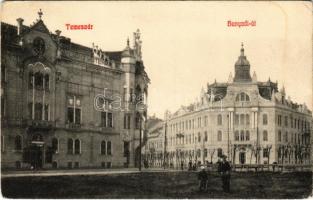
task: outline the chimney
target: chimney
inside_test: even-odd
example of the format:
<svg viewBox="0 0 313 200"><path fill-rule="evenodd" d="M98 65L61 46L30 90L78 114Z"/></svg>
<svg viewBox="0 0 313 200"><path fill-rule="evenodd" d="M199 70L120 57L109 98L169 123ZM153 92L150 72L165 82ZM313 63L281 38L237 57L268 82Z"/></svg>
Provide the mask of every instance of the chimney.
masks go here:
<svg viewBox="0 0 313 200"><path fill-rule="evenodd" d="M23 23L24 19L20 18L16 19L16 20L18 24L17 27L17 35L19 36L21 34L23 26Z"/></svg>
<svg viewBox="0 0 313 200"><path fill-rule="evenodd" d="M60 30L56 30L55 32L58 37L60 36L61 32Z"/></svg>

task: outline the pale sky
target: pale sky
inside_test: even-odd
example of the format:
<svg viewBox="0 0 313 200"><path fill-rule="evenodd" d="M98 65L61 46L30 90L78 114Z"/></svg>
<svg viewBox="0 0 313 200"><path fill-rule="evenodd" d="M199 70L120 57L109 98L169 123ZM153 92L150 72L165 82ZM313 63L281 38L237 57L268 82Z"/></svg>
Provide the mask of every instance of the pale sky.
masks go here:
<svg viewBox="0 0 313 200"><path fill-rule="evenodd" d="M241 42L244 43L245 53L251 65L251 76L254 70L257 75L258 81L267 81L269 77L274 81L278 81L279 88L285 86L287 95L295 102L304 103L312 110L312 6L311 2L192 2L70 2L6 2L2 4L2 21L16 25L16 19L22 16L26 25L32 24L38 17L37 13L40 7L44 13L43 21L52 33L57 29L62 31L61 35L71 38L73 42L91 47L93 41L104 50L121 50L125 48L127 36L132 40L132 34L138 27L141 31L143 61L151 81L149 88L148 105L149 115L154 115L163 118L165 110L175 111L182 105L187 105L195 100L199 95L202 87L206 87L207 82L212 83L215 79L219 82L226 82L231 71L234 76L234 65L240 53ZM235 21L256 20L256 27L227 27L227 20ZM75 24L93 24L94 30L66 30L66 23Z"/></svg>

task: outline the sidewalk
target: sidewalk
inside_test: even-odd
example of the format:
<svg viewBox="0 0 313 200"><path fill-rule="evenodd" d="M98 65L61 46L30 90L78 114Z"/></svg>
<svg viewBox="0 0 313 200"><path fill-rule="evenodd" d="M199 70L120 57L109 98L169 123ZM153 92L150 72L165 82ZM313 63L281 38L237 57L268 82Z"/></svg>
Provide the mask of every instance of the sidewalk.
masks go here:
<svg viewBox="0 0 313 200"><path fill-rule="evenodd" d="M104 175L119 174L140 173L140 171L136 168L120 168L116 169L71 169L49 170L38 170L16 171L2 171L1 176L1 178L16 177L22 177L43 176L65 176L86 175ZM178 170L171 169L155 168L147 168L149 169L142 168L142 172L161 172L180 171Z"/></svg>

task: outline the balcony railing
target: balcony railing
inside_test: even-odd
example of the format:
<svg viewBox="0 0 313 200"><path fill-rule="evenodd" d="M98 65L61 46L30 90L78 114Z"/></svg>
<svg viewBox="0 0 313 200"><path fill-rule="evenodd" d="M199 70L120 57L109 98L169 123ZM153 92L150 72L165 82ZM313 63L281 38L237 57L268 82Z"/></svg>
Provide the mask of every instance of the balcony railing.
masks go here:
<svg viewBox="0 0 313 200"><path fill-rule="evenodd" d="M55 127L55 123L53 121L39 120L25 119L27 120L23 120L23 125L26 126L30 127L34 129L50 129L54 127Z"/></svg>

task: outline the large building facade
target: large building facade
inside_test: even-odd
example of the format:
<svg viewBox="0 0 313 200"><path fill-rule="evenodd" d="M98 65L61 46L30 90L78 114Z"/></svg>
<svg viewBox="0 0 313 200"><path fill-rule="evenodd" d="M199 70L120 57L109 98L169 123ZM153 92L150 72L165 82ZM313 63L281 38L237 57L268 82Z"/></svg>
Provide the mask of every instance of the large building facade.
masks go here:
<svg viewBox="0 0 313 200"><path fill-rule="evenodd" d="M38 12L39 17L33 25L27 27L23 23L24 19L18 18L16 26L4 23L1 24L2 37L1 50L1 160L2 168L28 168L32 167L45 168L81 168L96 167L103 168L135 166L139 164L139 131L147 112L145 104L147 99L149 79L146 73L141 54L141 42L139 29L134 34L133 46L131 48L128 39L125 50L119 51L103 51L93 43L92 48L80 45L61 35L61 31L56 30L54 34L49 31L42 19L42 11Z"/></svg>
<svg viewBox="0 0 313 200"><path fill-rule="evenodd" d="M235 64L235 76L230 75L228 81L223 83L215 82L211 84L207 84L207 89L202 89L200 97L200 101L188 106L183 106L175 113L166 112L165 117L165 142L166 146L165 151L167 162L179 166L183 163L186 164L190 161L199 163L210 162L216 162L219 157L226 155L231 162L235 164L266 164L279 163L300 164L309 163L310 159L310 138L312 123L312 113L306 106L292 102L290 98L286 96L284 87L278 90L278 84L270 80L263 82L258 81L255 72L251 78L250 71L250 65L244 53L244 49L242 45L239 57Z"/></svg>

